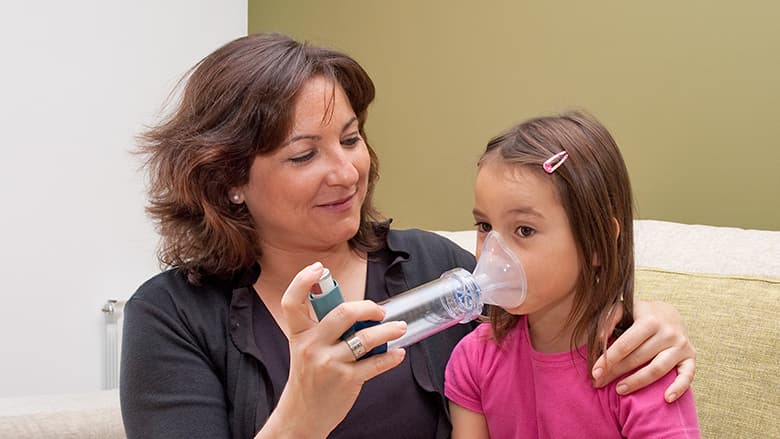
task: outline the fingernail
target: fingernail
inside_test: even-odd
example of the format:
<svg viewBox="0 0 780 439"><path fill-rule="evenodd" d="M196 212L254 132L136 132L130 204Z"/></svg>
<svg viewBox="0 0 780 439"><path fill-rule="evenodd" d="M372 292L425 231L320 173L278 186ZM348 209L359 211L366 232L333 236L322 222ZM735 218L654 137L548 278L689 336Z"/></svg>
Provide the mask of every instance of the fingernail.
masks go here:
<svg viewBox="0 0 780 439"><path fill-rule="evenodd" d="M316 270L321 268L322 267L322 263L318 261L310 265L310 267L312 270Z"/></svg>
<svg viewBox="0 0 780 439"><path fill-rule="evenodd" d="M604 371L603 368L596 368L592 373L594 379L596 379L600 378L603 374Z"/></svg>
<svg viewBox="0 0 780 439"><path fill-rule="evenodd" d="M617 393L622 395L625 394L628 390L628 386L625 384L619 384L616 388Z"/></svg>
<svg viewBox="0 0 780 439"><path fill-rule="evenodd" d="M396 324L398 327L398 328L403 330L406 331L407 327L407 323L404 321L397 321Z"/></svg>
<svg viewBox="0 0 780 439"><path fill-rule="evenodd" d="M671 393L666 396L666 401L669 403L671 403L675 401L677 397L677 394L675 393Z"/></svg>

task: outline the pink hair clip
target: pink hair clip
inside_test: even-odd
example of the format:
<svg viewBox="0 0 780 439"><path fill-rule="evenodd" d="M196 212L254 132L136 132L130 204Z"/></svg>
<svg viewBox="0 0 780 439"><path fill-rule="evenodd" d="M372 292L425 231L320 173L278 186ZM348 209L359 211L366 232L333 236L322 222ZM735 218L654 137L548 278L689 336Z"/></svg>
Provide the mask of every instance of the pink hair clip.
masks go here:
<svg viewBox="0 0 780 439"><path fill-rule="evenodd" d="M567 151L561 151L551 157L543 163L543 168L546 173L550 174L552 173L565 162L568 157Z"/></svg>

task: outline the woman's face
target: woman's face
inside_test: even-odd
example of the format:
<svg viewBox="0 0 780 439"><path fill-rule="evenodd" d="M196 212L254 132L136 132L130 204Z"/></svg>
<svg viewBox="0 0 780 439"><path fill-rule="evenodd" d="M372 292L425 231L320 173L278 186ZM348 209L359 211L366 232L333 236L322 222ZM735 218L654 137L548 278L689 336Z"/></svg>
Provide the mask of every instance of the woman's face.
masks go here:
<svg viewBox="0 0 780 439"><path fill-rule="evenodd" d="M478 229L477 246L478 252L489 230L497 231L521 261L527 277L527 297L523 304L507 311L513 314L533 314L546 315L556 319L567 316L573 299L580 268L580 258L567 216L552 182L545 176L499 162L495 160L483 163L476 178L474 217Z"/></svg>
<svg viewBox="0 0 780 439"><path fill-rule="evenodd" d="M341 86L322 77L314 77L304 84L294 102L292 130L281 146L269 154L257 156L251 166L248 184L240 188L235 188L242 197L254 220L261 247L264 251L270 246L289 251L326 251L345 243L356 234L360 224L360 212L367 193L370 158L367 147L359 132L357 118Z"/></svg>

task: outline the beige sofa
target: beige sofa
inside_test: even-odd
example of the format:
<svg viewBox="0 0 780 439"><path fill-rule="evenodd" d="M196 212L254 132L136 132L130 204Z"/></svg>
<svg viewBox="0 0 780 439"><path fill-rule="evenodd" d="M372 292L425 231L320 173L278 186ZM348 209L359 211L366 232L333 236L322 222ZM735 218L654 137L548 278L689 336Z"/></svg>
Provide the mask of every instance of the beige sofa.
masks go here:
<svg viewBox="0 0 780 439"><path fill-rule="evenodd" d="M686 318L692 338L698 350L698 369L694 387L703 436L709 438L780 438L780 323L780 232L760 231L643 220L636 223L637 296L642 299L667 301L675 305ZM116 390L92 393L18 398L0 398L0 438L80 438L124 439ZM472 252L475 247L474 231L439 232Z"/></svg>

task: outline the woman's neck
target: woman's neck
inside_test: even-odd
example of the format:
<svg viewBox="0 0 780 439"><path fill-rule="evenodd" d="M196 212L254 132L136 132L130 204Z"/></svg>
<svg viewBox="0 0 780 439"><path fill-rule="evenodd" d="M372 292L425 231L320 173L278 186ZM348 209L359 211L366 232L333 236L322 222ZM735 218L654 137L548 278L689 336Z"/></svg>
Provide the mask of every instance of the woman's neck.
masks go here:
<svg viewBox="0 0 780 439"><path fill-rule="evenodd" d="M360 261L365 261L365 256L356 252L346 243L327 249L298 249L292 250L268 245L262 246L262 255L259 261L261 269L261 274L255 286L262 286L264 290L280 297L295 275L306 266L318 261L330 270L335 279L346 278Z"/></svg>

